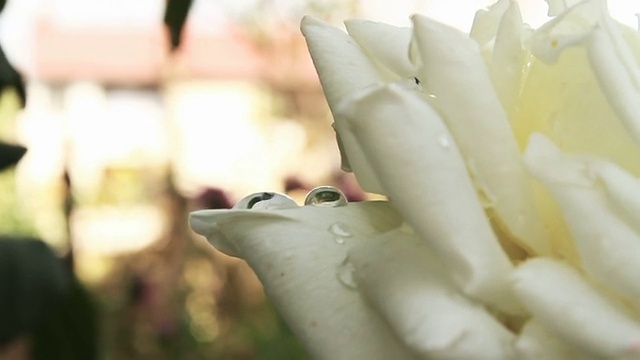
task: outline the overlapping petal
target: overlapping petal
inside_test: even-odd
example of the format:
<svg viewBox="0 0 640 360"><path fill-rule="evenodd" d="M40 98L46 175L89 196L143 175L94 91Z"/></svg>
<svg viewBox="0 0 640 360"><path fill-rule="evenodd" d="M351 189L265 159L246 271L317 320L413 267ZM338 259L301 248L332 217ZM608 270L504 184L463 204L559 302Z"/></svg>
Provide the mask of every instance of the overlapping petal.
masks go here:
<svg viewBox="0 0 640 360"><path fill-rule="evenodd" d="M192 228L222 250L233 249L232 255L243 257L257 274L271 300L314 358L323 359L411 359L413 355L396 337L385 323L355 290L355 285L341 273L348 249L360 243L366 243L369 238L400 226L402 220L387 202L367 202L332 208L311 206L278 210L205 210L192 213L190 220ZM342 236L342 240L336 241L336 236Z"/></svg>
<svg viewBox="0 0 640 360"><path fill-rule="evenodd" d="M415 65L415 59L412 60L410 56L410 49L413 30L409 28L398 27L382 23L364 20L353 19L345 21L345 25L350 36L353 37L370 59L380 64L396 75L394 80L405 79L411 79L417 75L417 69Z"/></svg>
<svg viewBox="0 0 640 360"><path fill-rule="evenodd" d="M420 92L396 83L378 86L367 90L354 97L339 110L339 116L344 119L377 175L385 191L407 221L428 243L442 260L448 263L453 281L472 297L484 300L506 311L517 311L517 306L506 286L506 278L513 267L502 250L486 218L455 141L437 113L433 110Z"/></svg>
<svg viewBox="0 0 640 360"><path fill-rule="evenodd" d="M475 359L498 360L511 358L511 342L514 338L513 334L479 304L471 301L459 293L447 276L445 266L416 234L408 227L388 232L350 249L348 258L354 269L355 279L362 294L384 318L399 337L407 346L426 359Z"/></svg>
<svg viewBox="0 0 640 360"><path fill-rule="evenodd" d="M485 206L496 213L493 220L530 252L540 254L549 254L549 245L542 224L535 207L528 178L521 163L519 150L505 112L497 96L475 42L459 31L422 16L417 15L413 17L415 35L423 65L419 73L426 83L428 92L436 97L436 106L459 146L477 188L485 200Z"/></svg>
<svg viewBox="0 0 640 360"><path fill-rule="evenodd" d="M640 324L630 318L628 313L621 310L586 282L576 270L560 262L544 258L536 258L520 266L515 272L513 278L515 290L521 300L533 314L542 326L561 340L592 355L607 358L617 358L634 354L638 356L640 349Z"/></svg>
<svg viewBox="0 0 640 360"><path fill-rule="evenodd" d="M637 224L633 225L627 223L625 217L632 221L638 214L631 214L621 217L617 212L625 213L633 208L633 203L640 200L640 193L626 193L627 200L622 200L618 195L613 205L608 202L607 194L617 194L624 189L630 189L629 184L637 186L628 176L621 175L621 170L614 165L593 157L564 155L550 140L541 135L533 134L525 155L525 161L529 169L550 191L560 206L579 250L585 270L594 277L639 305L640 291L640 233L636 232ZM602 181L602 174L606 174L607 182ZM607 192L605 184L613 188Z"/></svg>
<svg viewBox="0 0 640 360"><path fill-rule="evenodd" d="M301 29L307 41L308 48L319 76L329 106L334 114L336 109L344 99L348 98L351 94L376 83L385 81L384 77L378 70L375 65L364 53L355 40L343 31L327 23L312 17L305 17L301 24ZM341 122L339 118L334 117L334 126L336 130L342 157L342 165L345 170L354 172L361 186L367 191L377 193L382 193L378 179L367 163L363 154L349 134L345 134L340 130Z"/></svg>

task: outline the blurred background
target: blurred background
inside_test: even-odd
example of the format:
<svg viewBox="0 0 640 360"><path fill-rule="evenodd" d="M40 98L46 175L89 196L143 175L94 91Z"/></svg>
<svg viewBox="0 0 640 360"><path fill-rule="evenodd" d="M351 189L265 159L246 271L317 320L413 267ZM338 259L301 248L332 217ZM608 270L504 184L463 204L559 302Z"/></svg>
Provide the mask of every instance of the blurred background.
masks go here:
<svg viewBox="0 0 640 360"><path fill-rule="evenodd" d="M407 0L7 0L0 15L0 44L4 53L0 63L0 141L25 146L28 150L18 165L0 174L0 234L42 239L61 260L83 297L44 336L69 330L71 340L91 345L95 350L75 357L81 359L303 359L306 355L264 297L261 286L245 263L217 252L187 228L188 212L204 208L228 208L245 195L260 191L284 191L299 200L315 185L334 185L342 189L353 202L365 199L351 175L341 172L328 109L298 26L302 15L311 14L339 25L346 18L359 17L408 26L408 15L418 11L468 31L475 12L493 1ZM23 331L5 347L0 341L0 359L19 359L39 335ZM526 21L536 26L545 20L546 6L543 0L520 1ZM636 20L624 1L611 2L612 9L620 19L634 25ZM74 318L88 327L64 325ZM7 289L0 270L0 294ZM18 73L10 72L9 62Z"/></svg>

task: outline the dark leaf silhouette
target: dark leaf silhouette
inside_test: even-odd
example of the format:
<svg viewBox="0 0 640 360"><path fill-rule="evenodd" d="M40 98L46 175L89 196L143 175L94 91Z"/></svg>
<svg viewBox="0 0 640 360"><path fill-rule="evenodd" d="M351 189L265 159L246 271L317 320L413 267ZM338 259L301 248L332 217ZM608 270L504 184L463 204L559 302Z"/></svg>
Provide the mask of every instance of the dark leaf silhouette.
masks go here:
<svg viewBox="0 0 640 360"><path fill-rule="evenodd" d="M4 89L13 87L17 91L19 98L21 102L21 107L24 107L26 103L26 94L24 81L21 75L12 67L5 54L2 48L0 46L0 91L3 91Z"/></svg>
<svg viewBox="0 0 640 360"><path fill-rule="evenodd" d="M33 239L17 239L4 236L0 236L0 347L20 336L29 334L48 314L65 295L69 281L68 275L61 262L47 245L41 241Z"/></svg>
<svg viewBox="0 0 640 360"><path fill-rule="evenodd" d="M0 171L5 169L11 166L16 164L23 156L26 152L27 149L23 147L15 145L12 145L0 142Z"/></svg>
<svg viewBox="0 0 640 360"><path fill-rule="evenodd" d="M187 16L193 0L167 0L165 12L164 22L168 28L170 33L171 45L172 50L176 50L180 45L183 27L186 21Z"/></svg>

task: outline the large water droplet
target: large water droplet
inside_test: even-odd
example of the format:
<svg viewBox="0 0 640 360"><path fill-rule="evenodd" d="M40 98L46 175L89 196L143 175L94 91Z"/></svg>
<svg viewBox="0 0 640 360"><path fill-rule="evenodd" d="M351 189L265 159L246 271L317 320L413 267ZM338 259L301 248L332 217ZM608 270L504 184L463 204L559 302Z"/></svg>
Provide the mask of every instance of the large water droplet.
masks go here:
<svg viewBox="0 0 640 360"><path fill-rule="evenodd" d="M334 237L334 241L339 244L343 244L346 242L346 238L353 236L348 225L340 222L336 222L329 227L329 231Z"/></svg>
<svg viewBox="0 0 640 360"><path fill-rule="evenodd" d="M236 209L269 210L293 208L298 207L294 200L285 194L270 192L263 192L259 193L255 193L247 196L240 200L232 209Z"/></svg>
<svg viewBox="0 0 640 360"><path fill-rule="evenodd" d="M336 275L341 284L350 289L356 289L357 285L354 276L354 266L346 259L338 266Z"/></svg>
<svg viewBox="0 0 640 360"><path fill-rule="evenodd" d="M309 205L327 207L335 207L344 206L348 204L346 197L340 190L334 187L330 186L321 186L314 189L307 194L305 201L305 205Z"/></svg>

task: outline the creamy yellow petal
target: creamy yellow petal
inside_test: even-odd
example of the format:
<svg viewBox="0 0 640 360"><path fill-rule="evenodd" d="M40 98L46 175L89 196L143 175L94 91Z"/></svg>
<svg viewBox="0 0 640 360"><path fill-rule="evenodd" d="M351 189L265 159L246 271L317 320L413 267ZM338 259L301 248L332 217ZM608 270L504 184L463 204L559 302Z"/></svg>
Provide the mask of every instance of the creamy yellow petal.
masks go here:
<svg viewBox="0 0 640 360"><path fill-rule="evenodd" d="M603 284L628 297L637 304L640 295L640 234L620 217L609 203L599 175L603 166L607 166L603 160L589 157L568 156L563 154L551 141L542 135L534 134L525 154L525 162L530 170L550 191L560 206L580 253L585 270ZM638 196L633 193L627 196Z"/></svg>
<svg viewBox="0 0 640 360"><path fill-rule="evenodd" d="M504 14L513 2L510 0L498 0L498 1L485 10L485 9L478 10L475 15L470 34L470 38L476 41L480 47L484 47L494 40Z"/></svg>
<svg viewBox="0 0 640 360"><path fill-rule="evenodd" d="M557 336L548 330L535 318L528 321L521 330L514 344L516 359L521 360L568 360L572 359L589 360L596 360L596 357L584 353L559 339Z"/></svg>
<svg viewBox="0 0 640 360"><path fill-rule="evenodd" d="M420 70L420 77L425 79L429 93L436 97L434 103L454 137L470 170L476 187L486 201L484 205L498 215L494 220L507 229L518 243L534 254L548 254L550 249L546 235L534 204L529 178L522 166L518 146L506 116L490 80L486 66L478 52L477 44L457 30L424 17L416 15L412 17L419 50L424 65Z"/></svg>
<svg viewBox="0 0 640 360"><path fill-rule="evenodd" d="M342 116L367 156L368 161L375 171L391 201L396 204L407 221L428 243L442 260L447 262L454 281L467 295L486 301L507 311L517 311L517 306L506 287L506 278L512 267L491 229L467 172L456 143L438 115L423 98L421 93L407 89L402 84L386 84L361 93L341 109Z"/></svg>
<svg viewBox="0 0 640 360"><path fill-rule="evenodd" d="M604 15L599 27L593 30L589 37L587 46L590 63L603 92L609 103L635 140L640 142L640 95L640 67L618 28L619 25Z"/></svg>
<svg viewBox="0 0 640 360"><path fill-rule="evenodd" d="M533 314L534 318L551 333L570 345L596 356L612 358L633 354L640 355L640 325L629 318L628 314L621 312L584 280L576 270L565 264L548 258L537 258L528 261L517 268L513 276L513 286L520 299Z"/></svg>
<svg viewBox="0 0 640 360"><path fill-rule="evenodd" d="M630 226L634 228L637 233L640 233L640 180L614 164L606 163L601 166L598 170L598 177L603 183L606 194L610 203L614 208L619 216Z"/></svg>
<svg viewBox="0 0 640 360"><path fill-rule="evenodd" d="M500 21L500 25L497 31L495 42L492 55L490 62L490 78L501 103L507 114L512 117L518 100L525 57L525 51L522 42L524 35L524 31L521 14L518 6L516 2L512 2Z"/></svg>
<svg viewBox="0 0 640 360"><path fill-rule="evenodd" d="M547 63L552 63L556 62L561 53L567 48L581 44L587 38L594 27L598 24L600 17L600 9L596 1L590 0L585 0L567 10L535 31L529 42L529 47L535 57Z"/></svg>

